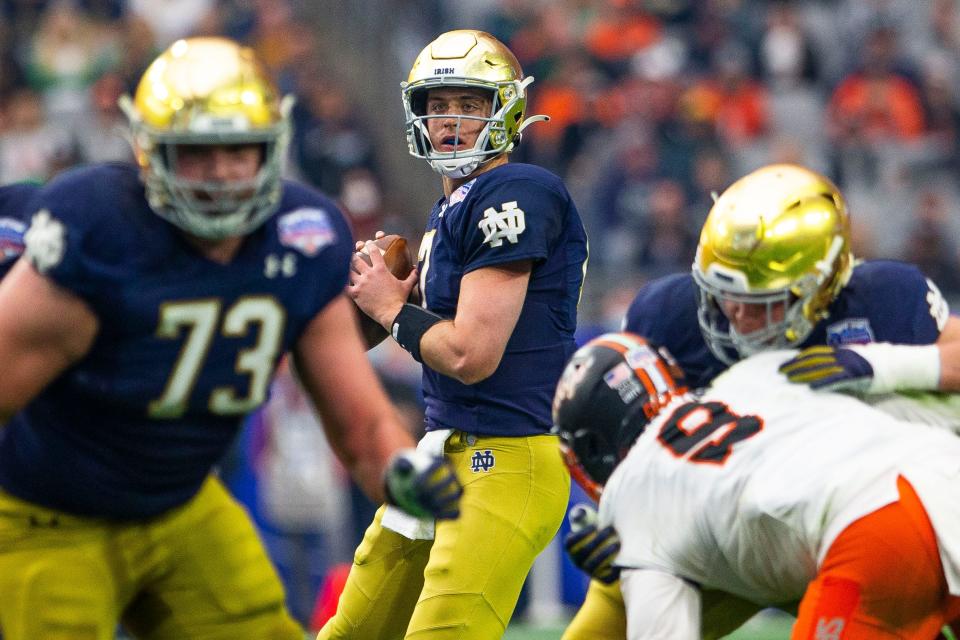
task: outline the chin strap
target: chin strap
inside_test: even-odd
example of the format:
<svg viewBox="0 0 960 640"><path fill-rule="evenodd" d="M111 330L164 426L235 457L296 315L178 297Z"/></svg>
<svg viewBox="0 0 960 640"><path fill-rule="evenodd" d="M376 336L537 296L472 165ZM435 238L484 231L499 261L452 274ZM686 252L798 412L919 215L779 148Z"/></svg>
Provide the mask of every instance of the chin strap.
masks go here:
<svg viewBox="0 0 960 640"><path fill-rule="evenodd" d="M550 117L546 115L535 115L525 118L519 127L517 132L519 136L528 126L537 122L546 122L550 120Z"/></svg>
<svg viewBox="0 0 960 640"><path fill-rule="evenodd" d="M514 138L504 151L504 153L511 153L521 141L522 134L525 129L532 124L539 122L546 122L550 120L550 117L546 115L535 115L524 119L524 120L518 128L517 132L514 137Z"/></svg>
<svg viewBox="0 0 960 640"><path fill-rule="evenodd" d="M524 120L520 125L517 131L518 136L530 125L537 122L546 122L550 120L550 117L546 115L534 115L526 118ZM519 92L521 96L525 96L525 91L528 86L533 83L535 79L534 76L528 76L520 82Z"/></svg>

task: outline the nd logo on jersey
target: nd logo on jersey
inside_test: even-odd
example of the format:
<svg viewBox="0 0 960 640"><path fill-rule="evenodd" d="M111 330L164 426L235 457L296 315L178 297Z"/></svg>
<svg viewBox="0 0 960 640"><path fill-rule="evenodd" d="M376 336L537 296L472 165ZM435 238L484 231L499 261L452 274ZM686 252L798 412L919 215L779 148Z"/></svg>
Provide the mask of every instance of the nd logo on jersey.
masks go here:
<svg viewBox="0 0 960 640"><path fill-rule="evenodd" d="M485 233L484 242L489 243L491 247L498 247L502 245L503 239L507 239L510 243L514 244L518 243L518 237L525 229L525 212L517 207L517 201L512 201L501 204L502 210L498 211L491 206L484 211L484 218L480 220L478 226Z"/></svg>
<svg viewBox="0 0 960 640"><path fill-rule="evenodd" d="M481 471L488 472L495 464L495 458L490 449L482 451L475 451L471 459L471 468L474 473L477 473Z"/></svg>

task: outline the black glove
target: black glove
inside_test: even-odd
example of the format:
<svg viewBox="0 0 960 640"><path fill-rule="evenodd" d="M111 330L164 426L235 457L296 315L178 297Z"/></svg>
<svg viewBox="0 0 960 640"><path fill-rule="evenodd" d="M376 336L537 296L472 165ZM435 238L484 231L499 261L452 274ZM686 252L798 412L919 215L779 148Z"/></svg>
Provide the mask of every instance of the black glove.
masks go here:
<svg viewBox="0 0 960 640"><path fill-rule="evenodd" d="M463 491L452 464L444 457L429 456L413 449L407 449L394 454L385 472L385 482L387 502L416 517L443 519L455 519L460 515L459 504Z"/></svg>
<svg viewBox="0 0 960 640"><path fill-rule="evenodd" d="M571 531L564 540L564 545L574 564L593 578L608 585L619 579L620 568L613 565L620 548L620 538L611 525L598 530L596 511L588 505L580 504L574 507L570 514Z"/></svg>
<svg viewBox="0 0 960 640"><path fill-rule="evenodd" d="M809 385L813 389L836 391L864 392L868 389L874 375L874 370L870 362L855 351L847 348L827 346L816 346L805 349L779 367L779 371L785 375L790 382Z"/></svg>

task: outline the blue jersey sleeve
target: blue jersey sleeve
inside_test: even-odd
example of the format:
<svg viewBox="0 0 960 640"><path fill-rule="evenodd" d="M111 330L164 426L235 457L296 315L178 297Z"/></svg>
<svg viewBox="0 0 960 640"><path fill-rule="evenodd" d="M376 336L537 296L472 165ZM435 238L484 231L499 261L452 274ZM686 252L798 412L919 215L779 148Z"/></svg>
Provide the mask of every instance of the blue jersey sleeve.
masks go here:
<svg viewBox="0 0 960 640"><path fill-rule="evenodd" d="M935 283L924 275L918 268L912 265L904 265L904 284L906 288L904 292L904 309L911 325L909 329L912 334L913 342L917 344L926 344L936 342L947 321L950 313L948 304Z"/></svg>
<svg viewBox="0 0 960 640"><path fill-rule="evenodd" d="M690 272L662 277L644 285L637 294L629 307L623 323L624 330L641 335L656 344L667 348L686 374L687 384L693 388L707 385L713 378L725 369L725 365L713 355L703 338L697 318L697 289Z"/></svg>
<svg viewBox="0 0 960 640"><path fill-rule="evenodd" d="M284 182L285 196L282 208L294 210L290 217L299 217L298 228L289 233L303 235L304 218L308 220L312 226L309 230L316 234L329 238L329 245L309 260L316 276L314 308L319 310L339 295L347 284L354 243L351 229L346 217L331 199L315 190L297 183ZM280 243L284 242L284 216L280 216L279 231Z"/></svg>
<svg viewBox="0 0 960 640"><path fill-rule="evenodd" d="M884 260L871 260L856 265L850 280L832 306L826 325L826 336L820 336L817 330L804 344L842 344L873 341L906 344L928 344L936 341L949 315L948 306L936 286L915 266L904 262Z"/></svg>
<svg viewBox="0 0 960 640"><path fill-rule="evenodd" d="M477 193L472 200L468 215L459 222L464 226L457 235L462 243L460 249L465 273L487 266L522 260L544 260L562 230L562 216L565 209L565 195L533 177L522 176L509 178L484 185L481 193Z"/></svg>
<svg viewBox="0 0 960 640"><path fill-rule="evenodd" d="M29 219L29 228L25 237L25 255L38 270L77 295L91 301L104 286L103 278L111 272L111 265L121 263L123 254L128 250L124 243L126 229L117 229L115 225L104 224L102 213L118 205L109 201L111 194L118 194L111 186L118 177L110 175L110 168L99 167L78 169L66 172L41 189L33 200L33 212Z"/></svg>

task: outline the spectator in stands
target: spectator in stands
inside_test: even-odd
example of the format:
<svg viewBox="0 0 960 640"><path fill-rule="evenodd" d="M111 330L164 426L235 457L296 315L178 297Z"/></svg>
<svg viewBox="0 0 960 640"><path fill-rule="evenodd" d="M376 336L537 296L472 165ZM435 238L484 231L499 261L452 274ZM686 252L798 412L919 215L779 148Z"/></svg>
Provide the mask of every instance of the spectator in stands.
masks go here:
<svg viewBox="0 0 960 640"><path fill-rule="evenodd" d="M713 74L698 81L684 95L683 100L693 105L694 109L705 115L715 128L720 139L729 148L737 149L752 143L768 131L767 92L764 86L752 78L749 52L743 44L736 41L729 41L715 52L713 60Z"/></svg>
<svg viewBox="0 0 960 640"><path fill-rule="evenodd" d="M863 67L845 78L834 92L830 100L828 115L828 126L835 140L841 147L871 142L916 140L924 131L923 107L916 86L894 67L896 32L889 27L879 27L872 32L866 43Z"/></svg>
<svg viewBox="0 0 960 640"><path fill-rule="evenodd" d="M680 184L672 180L660 180L653 185L648 198L645 231L635 237L640 239L640 249L636 265L644 276L648 278L658 277L685 270L692 263L698 239L697 228L691 222L688 215L686 195Z"/></svg>
<svg viewBox="0 0 960 640"><path fill-rule="evenodd" d="M116 29L95 23L90 17L68 2L59 2L49 7L43 17L38 30L31 39L26 64L27 78L31 87L42 95L46 111L49 117L58 119L75 118L87 107L87 92L91 84L117 61Z"/></svg>

